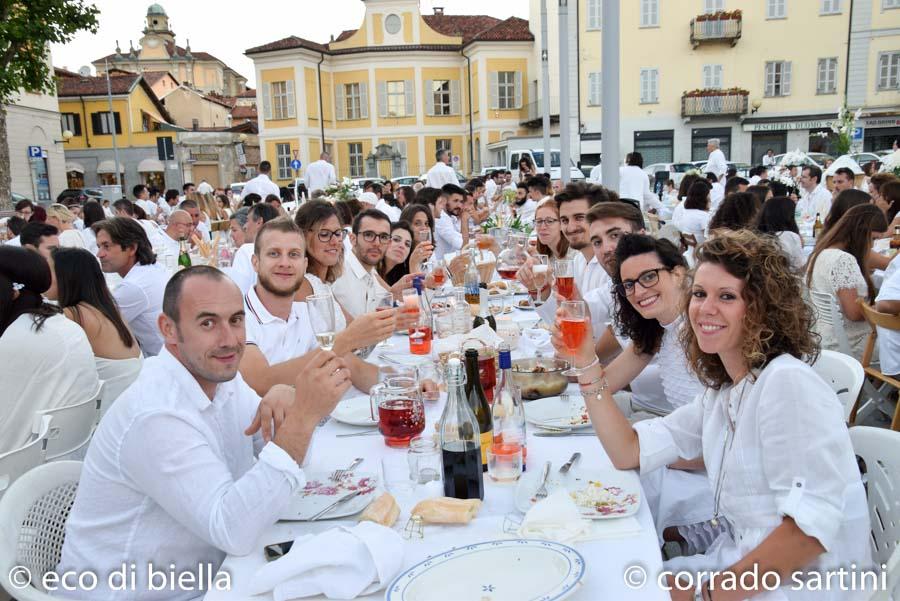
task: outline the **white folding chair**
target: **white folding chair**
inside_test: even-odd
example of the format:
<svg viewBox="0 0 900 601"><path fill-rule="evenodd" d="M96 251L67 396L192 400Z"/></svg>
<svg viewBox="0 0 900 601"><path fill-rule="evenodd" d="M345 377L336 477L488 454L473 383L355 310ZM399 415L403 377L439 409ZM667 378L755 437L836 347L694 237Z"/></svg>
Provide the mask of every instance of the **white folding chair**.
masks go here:
<svg viewBox="0 0 900 601"><path fill-rule="evenodd" d="M46 421L38 431L36 438L19 448L0 455L0 498L17 479L30 470L44 463L47 440Z"/></svg>
<svg viewBox="0 0 900 601"><path fill-rule="evenodd" d="M104 388L104 382L100 381L96 392L89 399L77 404L58 408L39 411L35 413L33 432L40 432L46 422L47 438L45 460L51 461L82 450L86 447L90 440L94 429L99 419L101 400Z"/></svg>
<svg viewBox="0 0 900 601"><path fill-rule="evenodd" d="M810 290L809 293L817 318L820 322L831 326L836 341L838 345L838 351L847 355L852 355L844 324L843 317L835 296L827 293L819 292Z"/></svg>
<svg viewBox="0 0 900 601"><path fill-rule="evenodd" d="M36 467L17 480L0 500L0 587L19 601L50 601L57 598L47 594L41 584L46 573L55 569L59 562L65 535L65 525L75 497L82 466L79 461L58 461ZM15 566L23 566L29 570L31 584L22 589L9 580L16 577Z"/></svg>
<svg viewBox="0 0 900 601"><path fill-rule="evenodd" d="M887 587L872 598L886 601L892 597L900 600L900 514L900 433L882 428L856 426L848 429L855 454L863 460L866 470L867 503L869 508L873 562L876 566L887 564Z"/></svg>
<svg viewBox="0 0 900 601"><path fill-rule="evenodd" d="M827 350L822 350L817 360L812 366L815 372L827 383L831 386L841 402L844 409L845 422L848 422L864 382L865 374L862 366L855 358L838 352Z"/></svg>

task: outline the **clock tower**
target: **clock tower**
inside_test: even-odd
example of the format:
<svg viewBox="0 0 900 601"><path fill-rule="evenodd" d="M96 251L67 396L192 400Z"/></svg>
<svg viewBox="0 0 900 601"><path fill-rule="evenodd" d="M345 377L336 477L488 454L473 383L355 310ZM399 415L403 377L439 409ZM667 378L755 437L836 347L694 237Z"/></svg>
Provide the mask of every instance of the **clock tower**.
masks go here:
<svg viewBox="0 0 900 601"><path fill-rule="evenodd" d="M148 8L146 18L146 25L143 31L143 36L140 40L140 59L168 58L168 54L165 48L166 43L174 43L176 34L171 30L168 16L162 6L158 4L153 4Z"/></svg>

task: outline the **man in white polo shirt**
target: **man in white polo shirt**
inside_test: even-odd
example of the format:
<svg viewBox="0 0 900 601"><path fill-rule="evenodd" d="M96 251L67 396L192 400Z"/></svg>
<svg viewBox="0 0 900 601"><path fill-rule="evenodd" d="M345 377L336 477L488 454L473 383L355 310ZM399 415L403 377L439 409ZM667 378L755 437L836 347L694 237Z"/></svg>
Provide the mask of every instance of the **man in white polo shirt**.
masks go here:
<svg viewBox="0 0 900 601"><path fill-rule="evenodd" d="M245 242L235 253L231 267L222 270L238 285L242 293L246 293L256 282L256 273L252 266L252 258L254 251L254 242L256 234L263 224L279 216L278 211L268 203L258 203L250 207L245 226L243 226Z"/></svg>
<svg viewBox="0 0 900 601"><path fill-rule="evenodd" d="M383 258L390 240L391 222L385 214L374 209L368 209L358 214L354 219L350 236L352 251L344 254L343 274L331 286L336 299L350 316L354 318L375 309L375 292L387 291L376 272L376 267Z"/></svg>

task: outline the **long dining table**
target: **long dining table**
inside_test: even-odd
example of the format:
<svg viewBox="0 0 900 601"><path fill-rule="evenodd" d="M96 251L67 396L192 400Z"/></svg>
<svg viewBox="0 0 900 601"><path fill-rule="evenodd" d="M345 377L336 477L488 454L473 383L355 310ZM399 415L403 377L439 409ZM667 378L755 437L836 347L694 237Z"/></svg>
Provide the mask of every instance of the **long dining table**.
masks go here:
<svg viewBox="0 0 900 601"><path fill-rule="evenodd" d="M660 548L651 514L641 492L641 505L635 517L641 528L626 537L602 536L604 520L596 521L601 537L582 542L566 543L581 553L585 562L584 577L568 598L574 601L592 601L603 599L652 601L670 599L669 593L656 584L663 567ZM515 483L495 483L485 473L483 504L476 518L466 525L440 526L426 524L424 538L405 540L403 564L405 570L426 559L452 549L487 541L516 538L514 534L504 533L504 523L509 524L511 516L522 517L515 507ZM365 459L357 470L381 473L381 459L393 456L402 461L408 450L387 447L379 433L348 437L337 436L361 432L361 428L352 426L330 419L316 430L306 471L330 471L349 465L357 456ZM356 516L340 519L314 521L279 521L264 531L253 552L244 556L228 555L219 572L228 572L231 588L227 591L212 590L204 597L208 601L245 600L271 600L272 594L251 595L248 591L254 575L265 564L264 547L310 534L316 534L338 526L354 526L357 522ZM545 461L550 461L555 472L577 451L582 456L572 469L577 474L579 470L612 469L612 464L596 436L570 436L536 437L534 428L529 427L527 434L527 471L539 470ZM434 433L447 396L443 391L438 401L425 402L426 425L424 434ZM506 317L528 328L538 317L534 312L515 309ZM398 496L402 514L394 527L399 533L407 523L413 503ZM395 335L391 340L390 353L394 355L408 351L407 336ZM382 590L359 599L383 599L386 591ZM378 363L380 354L377 348L368 360ZM570 383L568 392L578 394L577 387ZM520 352L513 350L513 359L523 357ZM363 394L351 389L346 396ZM644 574L647 580L638 586Z"/></svg>

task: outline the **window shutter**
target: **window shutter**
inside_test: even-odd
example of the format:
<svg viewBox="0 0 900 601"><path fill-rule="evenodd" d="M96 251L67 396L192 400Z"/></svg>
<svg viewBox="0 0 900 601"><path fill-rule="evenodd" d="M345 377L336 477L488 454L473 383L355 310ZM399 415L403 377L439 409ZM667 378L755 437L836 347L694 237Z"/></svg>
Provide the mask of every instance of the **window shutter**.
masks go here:
<svg viewBox="0 0 900 601"><path fill-rule="evenodd" d="M360 119L369 119L369 110L368 87L368 82L360 82L359 86L360 94Z"/></svg>
<svg viewBox="0 0 900 601"><path fill-rule="evenodd" d="M717 89L723 89L723 65L713 65L712 71L713 81L713 87Z"/></svg>
<svg viewBox="0 0 900 601"><path fill-rule="evenodd" d="M791 86L792 64L790 61L786 61L783 63L782 88L782 95L786 96L791 94Z"/></svg>
<svg viewBox="0 0 900 601"><path fill-rule="evenodd" d="M337 84L334 86L335 90L335 118L339 121L343 121L347 119L346 110L346 106L344 90L344 84Z"/></svg>
<svg viewBox="0 0 900 601"><path fill-rule="evenodd" d="M91 120L92 134L97 135L101 134L100 113L91 113Z"/></svg>
<svg viewBox="0 0 900 601"><path fill-rule="evenodd" d="M712 65L703 65L703 88L707 89L712 87Z"/></svg>
<svg viewBox="0 0 900 601"><path fill-rule="evenodd" d="M764 95L770 97L774 95L774 63L768 62L765 65L765 71L764 80L765 78Z"/></svg>
<svg viewBox="0 0 900 601"><path fill-rule="evenodd" d="M499 78L497 72L489 72L490 110L497 110L499 107Z"/></svg>
<svg viewBox="0 0 900 601"><path fill-rule="evenodd" d="M425 114L428 116L434 115L435 111L434 108L434 84L433 80L426 80L424 83L424 91L425 105L426 109Z"/></svg>
<svg viewBox="0 0 900 601"><path fill-rule="evenodd" d="M406 116L414 116L416 112L415 107L414 80L405 80L404 83L405 100L406 108Z"/></svg>
<svg viewBox="0 0 900 601"><path fill-rule="evenodd" d="M115 132L117 135L122 133L120 114L119 112L115 112L113 115L114 119L114 124Z"/></svg>
<svg viewBox="0 0 900 601"><path fill-rule="evenodd" d="M656 103L658 100L659 73L657 69L653 69L651 72L651 100Z"/></svg>
<svg viewBox="0 0 900 601"><path fill-rule="evenodd" d="M82 117L78 114L73 114L73 136L82 136L80 117Z"/></svg>
<svg viewBox="0 0 900 601"><path fill-rule="evenodd" d="M514 75L514 107L517 109L521 109L523 104L522 81L522 72L516 71Z"/></svg>
<svg viewBox="0 0 900 601"><path fill-rule="evenodd" d="M387 83L383 81L379 81L376 83L377 89L377 102L378 114L380 118L384 118L388 117Z"/></svg>
<svg viewBox="0 0 900 601"><path fill-rule="evenodd" d="M263 104L264 120L272 120L271 94L271 85L268 83L264 83L262 87Z"/></svg>
<svg viewBox="0 0 900 601"><path fill-rule="evenodd" d="M450 111L452 115L457 115L461 114L460 91L460 84L459 80L449 80L450 94Z"/></svg>
<svg viewBox="0 0 900 601"><path fill-rule="evenodd" d="M649 79L647 70L641 70L640 77L640 100L647 103L649 94Z"/></svg>
<svg viewBox="0 0 900 601"><path fill-rule="evenodd" d="M285 82L287 106L287 118L293 118L296 116L295 107L295 95L294 91L295 81L293 80L289 80Z"/></svg>

